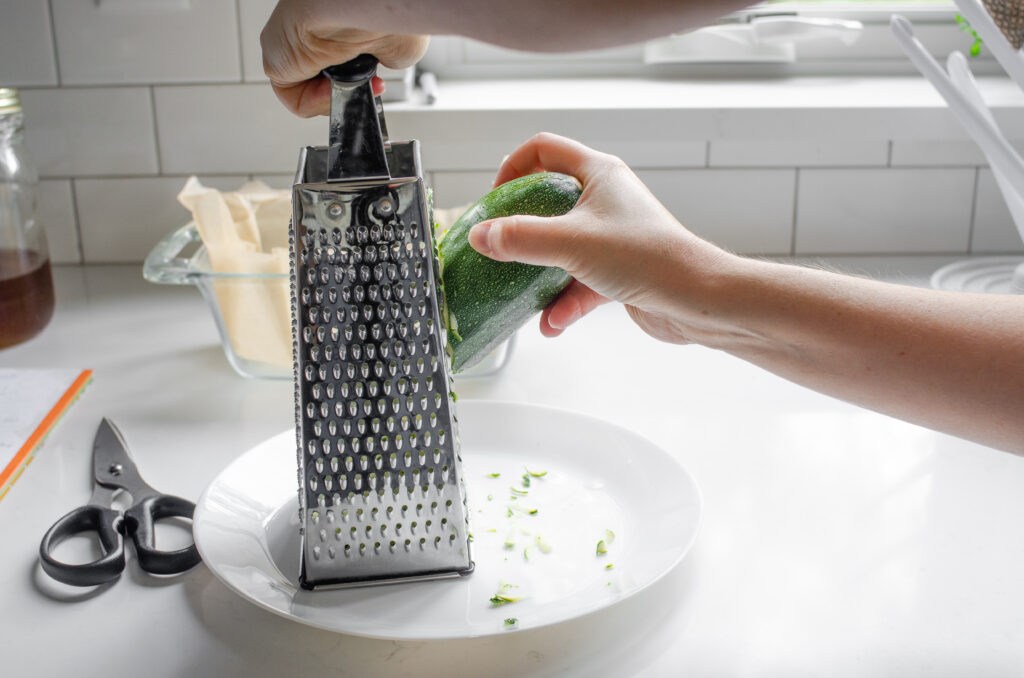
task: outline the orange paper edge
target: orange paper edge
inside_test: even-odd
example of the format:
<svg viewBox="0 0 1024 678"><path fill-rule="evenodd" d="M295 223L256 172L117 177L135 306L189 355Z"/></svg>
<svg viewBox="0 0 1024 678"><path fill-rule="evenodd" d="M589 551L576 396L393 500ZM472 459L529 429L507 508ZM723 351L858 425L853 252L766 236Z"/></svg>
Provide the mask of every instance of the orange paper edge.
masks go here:
<svg viewBox="0 0 1024 678"><path fill-rule="evenodd" d="M80 374L53 407L0 474L0 500L9 489L8 480L14 477L11 484L20 476L22 466L34 450L42 441L92 377L92 370L87 369Z"/></svg>

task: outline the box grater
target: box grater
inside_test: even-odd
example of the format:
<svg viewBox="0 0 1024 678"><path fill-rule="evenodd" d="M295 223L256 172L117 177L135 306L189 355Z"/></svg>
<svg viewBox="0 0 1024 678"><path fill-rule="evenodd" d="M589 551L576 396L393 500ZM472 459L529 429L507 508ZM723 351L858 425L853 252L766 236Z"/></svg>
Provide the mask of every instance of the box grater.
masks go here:
<svg viewBox="0 0 1024 678"><path fill-rule="evenodd" d="M303 148L293 190L293 220L291 232L292 304L301 549L300 584L308 590L460 576L472 570L456 420L451 394L438 265L416 141L389 141L379 99L373 96L370 82L376 70L377 59L364 54L351 62L324 70L332 89L328 146Z"/></svg>

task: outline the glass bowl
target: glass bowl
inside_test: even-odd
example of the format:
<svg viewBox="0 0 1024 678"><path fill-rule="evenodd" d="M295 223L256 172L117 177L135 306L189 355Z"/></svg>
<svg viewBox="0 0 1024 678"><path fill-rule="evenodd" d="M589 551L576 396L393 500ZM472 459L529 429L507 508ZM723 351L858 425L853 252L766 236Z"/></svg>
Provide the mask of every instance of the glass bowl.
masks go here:
<svg viewBox="0 0 1024 678"><path fill-rule="evenodd" d="M156 245L146 258L143 269L144 279L157 284L195 285L206 300L218 331L226 358L238 374L248 378L292 380L292 352L289 275L281 273L225 273L213 271L194 222L190 222L167 236ZM501 371L508 364L514 345L514 335L479 364L458 374L458 379L491 377Z"/></svg>

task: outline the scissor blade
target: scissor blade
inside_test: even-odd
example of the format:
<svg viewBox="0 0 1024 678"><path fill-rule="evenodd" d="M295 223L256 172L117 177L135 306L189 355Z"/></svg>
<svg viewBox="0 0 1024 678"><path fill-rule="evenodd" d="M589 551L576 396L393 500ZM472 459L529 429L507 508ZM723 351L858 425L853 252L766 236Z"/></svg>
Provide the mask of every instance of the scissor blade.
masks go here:
<svg viewBox="0 0 1024 678"><path fill-rule="evenodd" d="M132 487L142 483L134 463L129 455L127 446L120 431L109 419L104 418L98 428L94 440L94 477L96 482L106 487L119 487L131 491Z"/></svg>

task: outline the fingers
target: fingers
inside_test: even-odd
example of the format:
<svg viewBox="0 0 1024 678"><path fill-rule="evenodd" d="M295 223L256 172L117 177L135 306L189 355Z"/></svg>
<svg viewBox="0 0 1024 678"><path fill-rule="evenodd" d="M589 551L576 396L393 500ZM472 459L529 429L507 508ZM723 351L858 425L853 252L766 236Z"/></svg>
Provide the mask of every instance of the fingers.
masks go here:
<svg viewBox="0 0 1024 678"><path fill-rule="evenodd" d="M384 67L395 69L403 69L414 65L421 60L429 45L429 35L387 35L367 44L364 51L374 55Z"/></svg>
<svg viewBox="0 0 1024 678"><path fill-rule="evenodd" d="M554 171L574 176L586 185L603 163L612 158L571 139L550 133L541 133L532 137L506 157L499 169L494 186L500 185L512 179L540 171Z"/></svg>
<svg viewBox="0 0 1024 678"><path fill-rule="evenodd" d="M560 267L571 272L577 254L574 250L577 233L569 215L558 217L510 216L483 222L474 226L470 231L468 238L470 245L480 253L499 261L515 261L535 265Z"/></svg>
<svg viewBox="0 0 1024 678"><path fill-rule="evenodd" d="M328 115L330 111L331 89L329 81L324 76L319 76L310 80L288 87L272 86L280 101L293 113L300 117L307 118L323 115ZM375 76L371 82L374 96L381 96L385 90L385 85L382 79Z"/></svg>
<svg viewBox="0 0 1024 678"><path fill-rule="evenodd" d="M330 85L320 74L322 68L346 62L363 53L373 54L383 66L396 69L412 66L422 57L429 43L428 36L383 34L365 30L327 25L326 18L315 12L303 12L297 5L281 2L274 10L260 36L264 68L277 96L290 111L304 118L329 113ZM376 96L383 92L383 81L375 79L372 86Z"/></svg>
<svg viewBox="0 0 1024 678"><path fill-rule="evenodd" d="M558 336L569 326L597 307L610 301L607 297L601 295L577 280L573 280L565 290L542 313L540 321L540 330L543 335L549 337Z"/></svg>
<svg viewBox="0 0 1024 678"><path fill-rule="evenodd" d="M329 113L330 105L330 82L325 78L321 76L294 85L284 86L272 84L273 90L281 102L294 114L304 118L308 118Z"/></svg>

